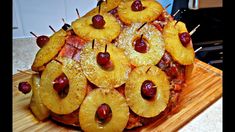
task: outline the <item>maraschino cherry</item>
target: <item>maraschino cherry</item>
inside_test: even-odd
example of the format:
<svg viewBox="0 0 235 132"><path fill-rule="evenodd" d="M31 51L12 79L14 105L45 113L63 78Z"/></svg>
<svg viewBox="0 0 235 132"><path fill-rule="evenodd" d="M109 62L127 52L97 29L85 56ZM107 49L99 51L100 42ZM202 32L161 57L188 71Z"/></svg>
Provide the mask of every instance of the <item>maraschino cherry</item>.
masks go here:
<svg viewBox="0 0 235 132"><path fill-rule="evenodd" d="M142 53L146 53L147 51L147 45L145 41L143 39L143 33L140 38L136 39L134 42L134 49L138 52Z"/></svg>
<svg viewBox="0 0 235 132"><path fill-rule="evenodd" d="M61 75L56 78L53 82L53 87L55 91L57 91L59 95L66 95L66 90L64 89L68 88L69 84L69 81L67 77L63 72Z"/></svg>
<svg viewBox="0 0 235 132"><path fill-rule="evenodd" d="M36 41L37 45L41 48L49 41L49 37L44 35L38 36L37 36L32 32L30 32L31 34L37 38Z"/></svg>
<svg viewBox="0 0 235 132"><path fill-rule="evenodd" d="M102 0L99 0L97 4L98 8L99 6L98 14L92 17L92 23L93 27L95 27L97 29L102 29L104 27L105 23L104 17L101 15L100 16L101 3L105 1Z"/></svg>
<svg viewBox="0 0 235 132"><path fill-rule="evenodd" d="M105 23L103 16L99 14L98 14L92 17L92 23L93 27L94 27L98 29L100 29L104 27Z"/></svg>
<svg viewBox="0 0 235 132"><path fill-rule="evenodd" d="M186 47L187 45L187 43L188 45L191 39L191 37L189 33L187 32L182 32L184 33L179 33L179 37L181 42L183 45L184 46Z"/></svg>
<svg viewBox="0 0 235 132"><path fill-rule="evenodd" d="M132 11L142 11L144 9L142 4L141 1L142 0L136 0L132 3L131 7Z"/></svg>
<svg viewBox="0 0 235 132"><path fill-rule="evenodd" d="M149 80L145 80L142 84L141 89L141 94L143 98L149 100L155 97L157 90L153 82Z"/></svg>
<svg viewBox="0 0 235 132"><path fill-rule="evenodd" d="M18 90L25 94L29 93L31 90L31 85L27 82L20 82L18 86Z"/></svg>
<svg viewBox="0 0 235 132"><path fill-rule="evenodd" d="M96 112L96 117L98 122L102 124L102 123L106 123L106 122L110 121L110 120L112 116L112 112L110 106L104 103L105 104L101 104L98 108Z"/></svg>
<svg viewBox="0 0 235 132"><path fill-rule="evenodd" d="M107 65L110 60L110 55L108 51L107 53L107 44L105 47L105 52L99 52L97 56L97 62L100 66L104 66L106 63Z"/></svg>

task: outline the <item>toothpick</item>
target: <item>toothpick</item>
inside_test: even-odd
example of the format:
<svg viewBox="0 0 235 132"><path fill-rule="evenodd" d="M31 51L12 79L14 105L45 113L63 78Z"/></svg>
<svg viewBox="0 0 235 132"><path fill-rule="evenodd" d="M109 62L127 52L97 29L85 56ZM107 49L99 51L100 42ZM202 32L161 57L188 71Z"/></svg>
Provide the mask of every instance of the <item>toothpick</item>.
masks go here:
<svg viewBox="0 0 235 132"><path fill-rule="evenodd" d="M180 20L177 20L174 26L176 26L179 21Z"/></svg>
<svg viewBox="0 0 235 132"><path fill-rule="evenodd" d="M29 33L31 34L37 38L37 36L32 32Z"/></svg>
<svg viewBox="0 0 235 132"><path fill-rule="evenodd" d="M57 32L52 28L49 24L49 28L54 32Z"/></svg>
<svg viewBox="0 0 235 132"><path fill-rule="evenodd" d="M63 17L62 20L65 25L65 21Z"/></svg>
<svg viewBox="0 0 235 132"><path fill-rule="evenodd" d="M140 40L142 40L143 34L141 34Z"/></svg>
<svg viewBox="0 0 235 132"><path fill-rule="evenodd" d="M105 53L107 50L107 43L105 46Z"/></svg>
<svg viewBox="0 0 235 132"><path fill-rule="evenodd" d="M189 34L190 34L190 36L193 34L200 25L199 23Z"/></svg>
<svg viewBox="0 0 235 132"><path fill-rule="evenodd" d="M170 2L164 9L167 9L171 4Z"/></svg>
<svg viewBox="0 0 235 132"><path fill-rule="evenodd" d="M147 74L148 72L149 71L151 67L149 67L146 72Z"/></svg>
<svg viewBox="0 0 235 132"><path fill-rule="evenodd" d="M140 26L137 30L138 31L145 25L148 23L146 21L144 24Z"/></svg>
<svg viewBox="0 0 235 132"><path fill-rule="evenodd" d="M25 74L31 75L38 74L38 73L32 71L32 72L27 71L23 71L18 69L16 70L18 71Z"/></svg>
<svg viewBox="0 0 235 132"><path fill-rule="evenodd" d="M173 15L174 18L180 11L179 8Z"/></svg>
<svg viewBox="0 0 235 132"><path fill-rule="evenodd" d="M92 44L92 49L94 49L95 39L93 39Z"/></svg>
<svg viewBox="0 0 235 132"><path fill-rule="evenodd" d="M202 49L202 47L200 47L193 52L195 53Z"/></svg>
<svg viewBox="0 0 235 132"><path fill-rule="evenodd" d="M152 88L157 88L157 86L152 86Z"/></svg>
<svg viewBox="0 0 235 132"><path fill-rule="evenodd" d="M57 59L56 58L52 59L54 60L62 65L63 65L63 63Z"/></svg>
<svg viewBox="0 0 235 132"><path fill-rule="evenodd" d="M80 17L80 15L78 9L76 7L76 11L77 13L79 19Z"/></svg>
<svg viewBox="0 0 235 132"><path fill-rule="evenodd" d="M98 13L100 13L101 5L100 3Z"/></svg>
<svg viewBox="0 0 235 132"><path fill-rule="evenodd" d="M103 0L99 0L97 4L97 6L99 6L98 14L99 13L100 13L101 6L102 2L105 2Z"/></svg>

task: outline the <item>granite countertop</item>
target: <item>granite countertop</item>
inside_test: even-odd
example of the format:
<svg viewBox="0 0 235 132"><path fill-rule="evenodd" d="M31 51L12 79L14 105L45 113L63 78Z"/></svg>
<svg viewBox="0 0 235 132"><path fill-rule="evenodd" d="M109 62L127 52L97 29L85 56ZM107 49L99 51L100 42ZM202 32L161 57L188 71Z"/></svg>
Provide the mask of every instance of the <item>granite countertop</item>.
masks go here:
<svg viewBox="0 0 235 132"><path fill-rule="evenodd" d="M210 131L217 132L222 132L222 102L223 98L221 98L218 100L208 108L183 127L178 131L180 132L212 132ZM35 55L39 49L36 44L36 42L35 38L26 38L22 39L13 39L13 69L12 74L15 74L19 72L16 70L26 70L30 69L34 59Z"/></svg>

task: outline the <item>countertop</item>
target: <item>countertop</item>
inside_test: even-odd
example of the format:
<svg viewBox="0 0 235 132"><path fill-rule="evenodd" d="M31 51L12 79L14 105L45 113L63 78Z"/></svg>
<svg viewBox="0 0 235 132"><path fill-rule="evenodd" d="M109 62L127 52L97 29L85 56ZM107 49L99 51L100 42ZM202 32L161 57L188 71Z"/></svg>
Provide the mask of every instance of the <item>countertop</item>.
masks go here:
<svg viewBox="0 0 235 132"><path fill-rule="evenodd" d="M200 114L180 129L179 132L222 132L222 105L223 99L222 97L210 106ZM35 38L20 38L16 39L13 39L13 66L12 73L13 75L19 72L16 70L26 70L30 69L34 59L35 55L39 49L36 44L36 42Z"/></svg>

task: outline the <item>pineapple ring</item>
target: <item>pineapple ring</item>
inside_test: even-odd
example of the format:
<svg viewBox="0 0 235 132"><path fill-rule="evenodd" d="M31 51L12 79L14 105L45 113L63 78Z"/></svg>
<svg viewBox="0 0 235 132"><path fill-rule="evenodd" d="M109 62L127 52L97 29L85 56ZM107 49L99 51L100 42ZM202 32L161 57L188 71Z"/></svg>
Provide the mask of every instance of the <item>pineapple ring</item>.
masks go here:
<svg viewBox="0 0 235 132"><path fill-rule="evenodd" d="M92 26L92 18L95 14L91 16L87 16L81 17L82 18L75 20L77 21L72 22L72 27L75 33L82 38L86 40L90 40L90 41L94 39L98 39L98 40L102 39L107 41L110 42L118 36L121 30L121 26L120 25L116 19L115 17L110 14L106 13L99 13L104 17L105 23L104 28L101 29L97 29Z"/></svg>
<svg viewBox="0 0 235 132"><path fill-rule="evenodd" d="M160 60L164 54L165 50L165 46L163 38L160 31L156 29L153 25L147 24L144 26L138 31L136 30L143 24L139 23L133 23L131 26L123 30L124 31L120 34L119 38L116 43L117 47L121 48L121 49L125 50L125 53L130 60L130 63L135 66L148 65L156 65ZM147 53L140 53L134 50L133 41L137 38L135 37L141 36L141 33L147 39L148 43L148 48L149 46Z"/></svg>
<svg viewBox="0 0 235 132"><path fill-rule="evenodd" d="M115 87L115 88L120 86L126 82L128 78L128 75L131 70L129 62L124 53L122 50L116 47L112 44L107 42L95 41L94 48L93 50L92 48L92 44L91 42L87 43L81 52L81 65L83 72L90 82L91 82L99 87L104 88L111 88ZM106 43L107 45L107 52L109 52L110 56L110 60L111 60L114 66L114 70L105 70L98 65L96 57L99 52L104 52Z"/></svg>
<svg viewBox="0 0 235 132"><path fill-rule="evenodd" d="M187 47L184 47L181 42L179 38L178 34L184 32L188 32L186 26L183 22L179 21L175 26L176 21L174 20L175 21L168 22L168 24L164 27L163 32L163 36L166 46L166 50L171 54L174 59L175 60L179 62L180 64L185 65L189 65L193 63L194 61L195 55L194 50L192 46L193 45L188 44ZM192 43L191 41L190 43Z"/></svg>
<svg viewBox="0 0 235 132"><path fill-rule="evenodd" d="M168 103L170 92L170 87L169 82L165 73L160 69L156 66L143 66L135 69L131 72L129 79L126 84L125 89L125 94L127 102L132 111L139 115L139 116L146 117L152 117L156 116L166 108ZM157 92L156 96L153 100L149 101L144 99L141 94L141 88L142 84L145 80L149 80L153 82L157 87ZM149 69L147 73L145 72ZM148 68L151 67L150 69Z"/></svg>
<svg viewBox="0 0 235 132"><path fill-rule="evenodd" d="M31 67L33 71L41 71L46 68L45 67L44 64L48 63L52 58L56 56L62 47L64 46L65 42L65 38L67 34L63 29L61 29L53 34L50 38L46 45L41 48L37 53L32 66Z"/></svg>
<svg viewBox="0 0 235 132"><path fill-rule="evenodd" d="M121 20L122 21L127 24L129 24L137 22L143 23L146 22L150 22L156 19L162 13L163 9L162 5L156 1L154 0L141 0L141 2L145 8L144 10L140 11L132 11L131 6L134 1L135 0L131 0L129 1L123 2L122 1L118 7L118 14Z"/></svg>
<svg viewBox="0 0 235 132"><path fill-rule="evenodd" d="M41 79L40 86L41 84L40 91L40 95L43 101L43 102L47 107L49 109L53 112L57 114L68 114L72 112L78 108L82 102L85 97L86 93L86 89L85 88L87 84L87 81L81 70L79 63L71 59L63 57L59 57L56 59L63 63L61 64L53 59L50 63L49 62L42 74ZM57 92L54 90L52 81L53 82L54 81L56 77L57 77L63 73L68 77L69 83L69 91L66 97L64 98L60 98Z"/></svg>
<svg viewBox="0 0 235 132"><path fill-rule="evenodd" d="M39 75L38 74L36 75L32 75L32 94L29 107L30 107L31 110L34 114L38 120L42 121L48 117L49 117L50 113L49 109L44 105L41 97L40 96L40 80L41 80Z"/></svg>
<svg viewBox="0 0 235 132"><path fill-rule="evenodd" d="M82 104L81 105L79 113L79 119L81 128L85 131L96 132L102 131L106 132L119 131L123 131L128 121L129 117L129 108L124 97L118 92L114 89L108 90L99 88L90 92L84 100ZM111 120L104 125L100 125L95 119L96 111L99 106L104 103L105 103L109 105L112 111L112 116Z"/></svg>

